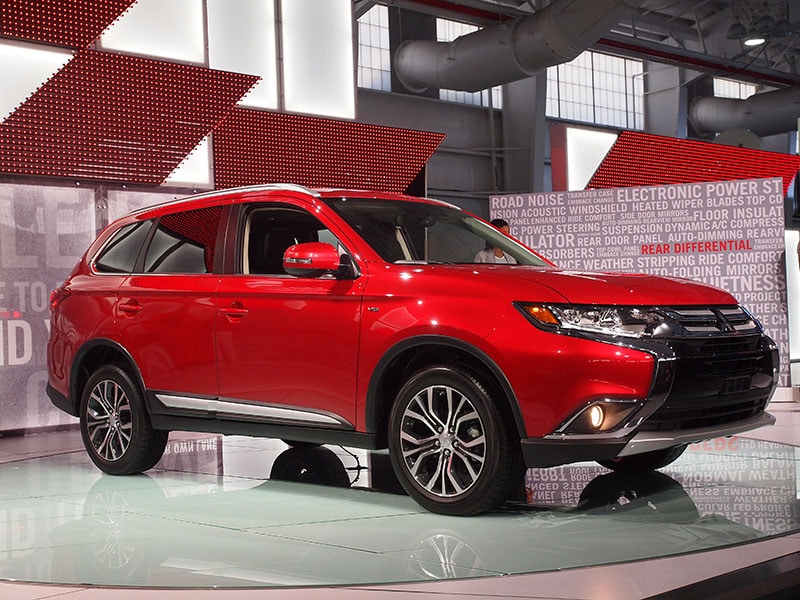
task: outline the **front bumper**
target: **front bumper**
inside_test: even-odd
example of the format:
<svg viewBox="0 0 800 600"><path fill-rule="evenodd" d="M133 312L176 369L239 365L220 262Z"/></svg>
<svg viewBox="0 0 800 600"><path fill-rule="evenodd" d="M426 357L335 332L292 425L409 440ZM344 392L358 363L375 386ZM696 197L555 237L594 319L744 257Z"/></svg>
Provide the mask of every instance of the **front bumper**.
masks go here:
<svg viewBox="0 0 800 600"><path fill-rule="evenodd" d="M577 462L607 460L721 437L729 436L774 424L776 418L769 413L765 412L748 420L722 426L693 429L668 434L648 431L635 432L623 438L609 438L565 435L523 439L521 443L526 466L531 467L550 467Z"/></svg>
<svg viewBox="0 0 800 600"><path fill-rule="evenodd" d="M645 340L625 341L623 345L650 353L655 363L652 386L648 395L627 421L612 431L597 433L570 433L568 428L557 429L551 434L538 438L525 438L520 442L527 467L550 467L574 462L608 460L737 434L775 423L775 418L764 410L777 387L779 364L777 346L767 335L670 340ZM596 338L596 341L621 344L619 340Z"/></svg>

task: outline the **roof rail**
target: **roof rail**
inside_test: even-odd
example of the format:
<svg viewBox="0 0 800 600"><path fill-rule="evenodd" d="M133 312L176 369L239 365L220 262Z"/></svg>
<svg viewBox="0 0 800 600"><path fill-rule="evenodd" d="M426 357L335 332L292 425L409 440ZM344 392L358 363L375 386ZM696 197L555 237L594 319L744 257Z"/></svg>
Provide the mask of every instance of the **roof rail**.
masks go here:
<svg viewBox="0 0 800 600"><path fill-rule="evenodd" d="M165 201L160 203L140 208L133 211L129 214L134 215L167 205L173 205L201 198L210 197L222 196L235 193L277 190L293 191L310 195L319 198L320 194L316 191L306 187L297 184L285 183L272 183L268 184L259 184L219 190L211 190L195 194L190 194L186 196L176 197L172 200Z"/></svg>
<svg viewBox="0 0 800 600"><path fill-rule="evenodd" d="M294 191L311 195L316 197L320 197L319 193L309 188L298 184L286 183L274 183L272 184L266 184L265 187L271 187L277 189L283 189L289 191Z"/></svg>
<svg viewBox="0 0 800 600"><path fill-rule="evenodd" d="M267 184L261 184L216 190L213 190L196 195L192 195L185 198L186 199L192 198L193 199L208 196L215 196L254 191L282 190L291 191L307 194L316 197L320 197L319 193L309 188L297 184L287 183L271 183Z"/></svg>

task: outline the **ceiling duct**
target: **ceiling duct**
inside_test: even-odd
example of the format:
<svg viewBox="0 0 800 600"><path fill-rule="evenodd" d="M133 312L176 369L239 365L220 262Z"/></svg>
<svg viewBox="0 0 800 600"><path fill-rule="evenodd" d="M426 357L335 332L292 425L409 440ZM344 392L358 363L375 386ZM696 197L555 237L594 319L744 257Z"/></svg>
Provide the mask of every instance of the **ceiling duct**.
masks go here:
<svg viewBox="0 0 800 600"><path fill-rule="evenodd" d="M800 87L790 87L754 95L744 100L714 97L697 98L691 105L689 114L692 125L701 133L717 133L732 129L746 129L761 137L770 136L797 130L800 113Z"/></svg>
<svg viewBox="0 0 800 600"><path fill-rule="evenodd" d="M464 35L451 42L417 41L406 41L398 49L395 56L395 70L402 84L411 91L422 92L429 88L439 88L474 92L529 77L541 69L573 60L642 4L644 0L554 0L551 4L531 15Z"/></svg>

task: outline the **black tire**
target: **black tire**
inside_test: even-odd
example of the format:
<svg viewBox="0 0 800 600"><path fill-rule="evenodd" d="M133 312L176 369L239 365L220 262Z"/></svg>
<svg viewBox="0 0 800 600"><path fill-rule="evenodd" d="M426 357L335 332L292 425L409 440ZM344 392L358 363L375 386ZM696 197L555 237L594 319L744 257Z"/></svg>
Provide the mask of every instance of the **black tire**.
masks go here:
<svg viewBox="0 0 800 600"><path fill-rule="evenodd" d="M609 469L623 473L636 473L658 469L666 466L672 463L680 457L687 448L686 444L676 446L667 448L623 457L614 459L598 461L599 464Z"/></svg>
<svg viewBox="0 0 800 600"><path fill-rule="evenodd" d="M287 481L339 487L350 487L351 483L349 476L341 460L335 453L324 447L318 446L316 447L304 447L290 448L279 455L274 461L270 475L271 480Z"/></svg>
<svg viewBox="0 0 800 600"><path fill-rule="evenodd" d="M496 404L484 385L470 373L457 367L438 365L421 370L411 377L399 391L391 411L388 435L388 442L393 469L407 493L419 504L432 512L450 515L468 516L491 510L507 499L514 487L511 479L519 474L519 462L514 454L508 429Z"/></svg>
<svg viewBox="0 0 800 600"><path fill-rule="evenodd" d="M106 365L97 370L89 379L84 389L80 406L80 422L83 441L90 458L99 469L111 475L126 475L140 473L153 467L162 457L168 438L168 432L153 429L145 407L142 392L131 376L122 368L116 365Z"/></svg>

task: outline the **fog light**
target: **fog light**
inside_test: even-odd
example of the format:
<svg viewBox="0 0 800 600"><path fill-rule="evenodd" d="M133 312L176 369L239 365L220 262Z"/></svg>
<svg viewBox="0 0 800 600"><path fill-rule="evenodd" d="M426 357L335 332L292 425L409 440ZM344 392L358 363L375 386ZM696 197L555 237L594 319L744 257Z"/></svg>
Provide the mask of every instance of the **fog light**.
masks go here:
<svg viewBox="0 0 800 600"><path fill-rule="evenodd" d="M579 410L557 428L553 433L564 434L587 434L608 433L626 425L635 414L643 403L635 399L622 399L606 398L601 400L595 400Z"/></svg>
<svg viewBox="0 0 800 600"><path fill-rule="evenodd" d="M603 422L604 418L604 413L603 408L599 405L595 405L590 408L589 413L589 419L592 427L596 429L600 428Z"/></svg>

